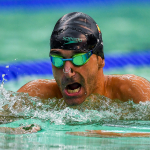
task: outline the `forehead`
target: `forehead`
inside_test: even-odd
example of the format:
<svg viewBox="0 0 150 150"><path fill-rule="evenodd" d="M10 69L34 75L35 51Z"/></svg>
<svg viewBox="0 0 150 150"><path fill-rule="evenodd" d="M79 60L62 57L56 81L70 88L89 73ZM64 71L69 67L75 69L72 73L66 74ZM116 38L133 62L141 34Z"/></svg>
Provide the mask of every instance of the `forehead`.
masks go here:
<svg viewBox="0 0 150 150"><path fill-rule="evenodd" d="M77 50L71 50L57 49L51 49L50 51L50 55L54 54L59 55L70 56L80 53L85 53L85 51Z"/></svg>

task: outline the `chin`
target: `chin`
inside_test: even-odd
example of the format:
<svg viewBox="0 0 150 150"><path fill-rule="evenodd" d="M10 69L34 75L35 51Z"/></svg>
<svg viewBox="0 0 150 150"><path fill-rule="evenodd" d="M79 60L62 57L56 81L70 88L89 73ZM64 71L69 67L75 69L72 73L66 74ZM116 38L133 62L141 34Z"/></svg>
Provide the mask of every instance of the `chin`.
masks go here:
<svg viewBox="0 0 150 150"><path fill-rule="evenodd" d="M79 105L85 101L85 98L64 98L66 104L70 106L72 106Z"/></svg>

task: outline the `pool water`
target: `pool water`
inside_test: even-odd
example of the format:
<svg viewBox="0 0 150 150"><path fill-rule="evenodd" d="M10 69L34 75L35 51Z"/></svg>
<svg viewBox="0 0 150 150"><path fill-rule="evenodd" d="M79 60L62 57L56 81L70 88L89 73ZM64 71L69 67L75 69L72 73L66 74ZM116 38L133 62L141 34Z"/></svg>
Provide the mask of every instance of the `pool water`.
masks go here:
<svg viewBox="0 0 150 150"><path fill-rule="evenodd" d="M50 99L50 103L43 105L40 103L40 99L31 97L26 94L19 94L10 91L17 91L21 86L30 81L39 78L49 79L54 77L50 76L26 76L24 77L20 77L14 81L5 82L0 88L0 127L18 127L21 125L27 125L33 123L39 124L42 128L42 130L36 133L20 135L11 135L0 133L0 149L28 150L33 149L39 150L54 149L59 150L64 149L68 150L72 149L99 150L121 150L135 150L140 149L149 150L150 145L149 138L127 138L123 137L117 138L105 138L93 137L77 136L66 134L66 132L93 130L104 130L116 132L150 132L150 102L135 104L131 101L127 102L114 101L113 103L110 99L97 95L93 95L93 98L97 99L97 103L93 106L93 99L88 99L88 102L76 107L69 107L65 106L60 108L61 104L63 104L63 100L60 98L60 107L55 104L56 99ZM57 20L64 14L74 11L78 11L86 13L93 17L99 25L103 34L105 56L109 54L115 55L119 53L123 55L129 52L141 52L150 48L149 42L150 40L149 20L150 16L150 12L149 5L145 4L137 3L117 5L103 6L99 5L86 7L81 5L81 7L70 7L64 3L64 7L55 9L50 9L35 11L22 11L17 9L9 11L7 8L0 13L0 28L2 39L1 37L0 52L0 63L8 64L12 62L27 60L48 59L49 49L49 37ZM104 74L135 74L144 77L150 81L150 71L149 66L140 66L136 68L133 66L126 66L128 67L105 70L104 67ZM14 111L13 106L15 102L22 104L22 110L16 109ZM3 112L3 108L7 104L9 111ZM34 103L34 107L30 107L26 102Z"/></svg>
<svg viewBox="0 0 150 150"><path fill-rule="evenodd" d="M25 124L33 122L40 124L42 126L43 130L37 133L30 134L26 135L14 135L0 134L1 141L0 142L0 148L3 149L38 149L36 150L47 149L110 149L110 148L114 150L121 149L149 149L150 144L149 143L149 138L102 138L90 137L74 136L66 134L65 135L66 131L81 131L87 129L98 129L117 130L125 131L123 132L130 131L142 131L150 131L149 127L142 127L142 121L141 123L141 127L136 127L140 125L140 123L137 125L131 121L126 122L126 125L119 125L122 127L115 126L115 123L113 127L112 127L106 124L107 125L94 125L96 124L88 125L60 125L50 124L49 121L42 121L34 119L31 119L27 120L20 120L13 123L6 125L9 126L13 126L15 127L23 123ZM147 123L145 120L144 124L145 126L145 122L148 126L149 124L148 120Z"/></svg>
<svg viewBox="0 0 150 150"><path fill-rule="evenodd" d="M64 102L63 99L60 99L60 106L56 105L56 99L49 99L49 103L45 105L41 103L39 98L35 98L28 96L28 94L14 92L7 90L1 85L0 92L0 110L2 113L4 105L8 105L7 113L0 115L1 123L0 127L17 127L30 124L35 123L41 126L42 130L36 133L20 135L11 135L0 133L0 149L54 149L110 149L110 148L115 150L120 149L149 149L150 144L149 142L149 138L142 138L138 137L134 138L130 137L110 138L88 137L82 136L78 136L66 134L66 132L70 132L90 130L105 130L115 132L150 132L150 102L135 104L131 101L127 102L113 101L105 97L98 95L93 95L93 97L87 99L88 101L80 105L81 106L71 107L63 106ZM22 104L22 110L16 109L14 111L13 106L15 102ZM30 102L35 105L31 108L26 102ZM93 103L93 99L98 99L96 104Z"/></svg>

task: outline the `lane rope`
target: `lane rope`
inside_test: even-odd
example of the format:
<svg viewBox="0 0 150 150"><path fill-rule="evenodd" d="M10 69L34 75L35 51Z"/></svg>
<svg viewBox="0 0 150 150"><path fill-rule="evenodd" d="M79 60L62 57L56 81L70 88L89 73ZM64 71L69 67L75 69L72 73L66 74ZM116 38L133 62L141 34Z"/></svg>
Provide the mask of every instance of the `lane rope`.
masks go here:
<svg viewBox="0 0 150 150"><path fill-rule="evenodd" d="M0 66L0 82L2 82L4 76L7 81L11 80L16 79L20 76L35 75L52 75L52 68L50 60L49 59L47 60L28 61L13 63L9 63L1 65ZM126 54L119 54L109 55L105 55L105 65L104 70L113 69L117 69L115 68L121 69L124 67L131 66L135 67L150 66L150 49L149 51L141 52L133 52Z"/></svg>

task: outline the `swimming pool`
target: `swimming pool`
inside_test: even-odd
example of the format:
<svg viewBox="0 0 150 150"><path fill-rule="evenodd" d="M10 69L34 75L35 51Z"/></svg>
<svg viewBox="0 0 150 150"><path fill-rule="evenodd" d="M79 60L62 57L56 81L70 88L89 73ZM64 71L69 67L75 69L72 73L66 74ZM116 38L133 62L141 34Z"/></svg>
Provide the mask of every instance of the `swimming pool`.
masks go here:
<svg viewBox="0 0 150 150"><path fill-rule="evenodd" d="M132 101L126 102L115 101L113 102L109 99L99 95L92 95L100 101L93 106L92 99L88 99L88 102L84 102L82 105L75 107L65 107L61 108L61 104L65 102L61 99L58 107L55 103L56 99L50 99L50 103L46 105L41 104L40 99L31 97L27 94L12 92L13 91L17 91L21 86L30 81L41 78L49 79L53 78L51 70L50 61L45 61L13 63L9 65L5 64L1 66L4 73L3 78L3 83L0 88L0 111L3 111L3 106L8 105L9 110L4 115L0 115L0 119L1 127L18 127L34 123L39 124L43 129L37 133L22 135L11 135L0 133L0 148L3 149L64 149L115 149L113 150L122 149L149 149L149 137L122 137L118 138L114 137L107 138L95 137L78 136L66 134L68 132L74 132L79 131L86 132L86 130L103 130L122 133L137 132L150 132L150 102L135 104ZM138 75L150 80L150 66L149 51L147 50L141 54L137 53L135 54L131 52L126 55L110 56L106 55L106 68L104 68L104 74L127 74L129 73ZM22 104L22 112L12 107L15 102ZM25 99L26 99L33 103L36 101L34 109L26 104ZM4 81L5 77L8 81Z"/></svg>
<svg viewBox="0 0 150 150"><path fill-rule="evenodd" d="M19 94L6 90L2 86L0 89L0 100L1 106L0 110L2 111L5 104L9 104L9 110L12 112L1 116L1 123L10 122L6 124L1 124L0 126L11 127L17 127L33 123L39 124L43 129L37 133L28 134L22 135L11 135L0 133L0 148L3 149L111 149L149 149L150 144L149 142L149 138L142 138L138 137L134 138L130 137L110 138L88 137L81 136L77 136L66 134L66 132L82 131L89 130L104 130L116 132L150 132L150 102L135 104L131 101L127 102L123 102L117 101L113 102L109 99L103 97L99 95L92 95L100 101L93 107L92 104L92 99L88 99L88 102L76 107L66 107L60 108L61 104L64 100L60 100L60 107L55 104L56 99L51 99L50 103L46 105L42 105L37 98L30 97L26 94ZM21 102L23 106L23 110L21 112L14 110L12 106L16 102ZM27 105L24 101L25 98L27 98L31 101L35 101L36 108L32 108Z"/></svg>
<svg viewBox="0 0 150 150"><path fill-rule="evenodd" d="M88 2L89 6L85 8L85 4L88 1L84 1L84 7L78 0L75 7L71 7L65 3L75 4L74 1L58 1L56 8L44 8L42 3L25 3L22 1L19 6L17 2L12 6L20 9L15 10L14 7L8 11L5 8L1 9L0 20L0 29L2 37L0 47L0 67L1 75L5 73L5 78L9 81L4 81L4 85L0 86L0 111L2 111L4 105L8 104L11 113L8 112L3 115L0 115L0 126L11 127L20 127L18 126L34 123L41 125L42 129L40 132L31 134L21 135L11 135L0 133L0 149L35 149L39 150L52 149L83 149L87 150L100 149L124 150L129 149L150 149L149 138L129 138L125 137L121 138L105 138L93 137L77 136L66 134L66 132L93 130L104 130L118 132L150 132L150 102L135 104L131 101L125 103L118 101L113 102L109 99L96 95L93 96L100 101L99 102L96 107L92 107L92 99L76 108L72 108L67 107L60 109L55 103L55 99L52 99L50 104L44 105L40 103L38 98L34 98L30 97L26 94L19 94L10 91L17 91L21 86L30 81L39 78L53 78L50 73L44 75L44 70L48 71L50 63L47 59L49 51L49 36L56 21L64 14L73 11L82 11L92 16L98 23L102 31L103 35L106 62L106 70L104 67L104 74L135 74L144 77L150 81L150 69L149 48L150 35L149 24L150 12L149 5L141 4L126 4L120 5L120 3L112 6L113 1L110 0L110 4L107 4L107 2L103 5L97 1L91 6L92 1ZM20 113L13 109L13 104L17 101L23 104L23 109ZM35 103L36 109L31 108L24 103L24 97L31 101L38 101ZM38 4L42 5L42 10L37 6L38 10L34 8L34 4ZM63 4L58 11L58 5ZM24 3L25 9L21 7ZM32 5L30 11L28 6ZM126 61L129 57L131 61ZM64 102L61 99L60 104ZM36 65L33 63L37 60ZM133 62L130 64L126 64L129 62ZM110 54L108 59L108 54ZM120 66L115 65L120 64ZM39 72L34 72L38 70Z"/></svg>

